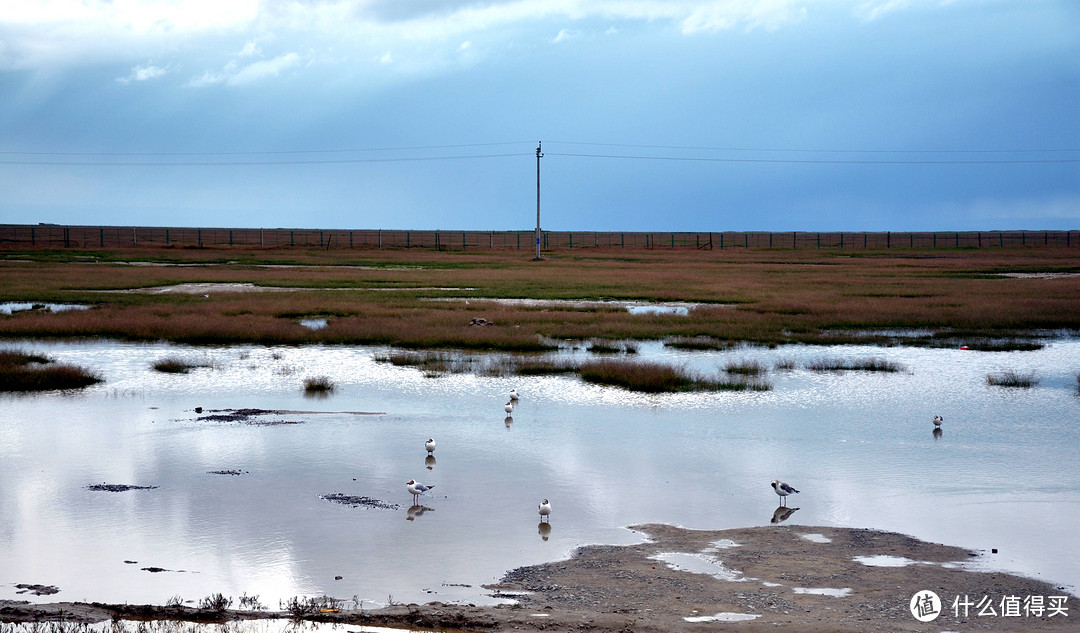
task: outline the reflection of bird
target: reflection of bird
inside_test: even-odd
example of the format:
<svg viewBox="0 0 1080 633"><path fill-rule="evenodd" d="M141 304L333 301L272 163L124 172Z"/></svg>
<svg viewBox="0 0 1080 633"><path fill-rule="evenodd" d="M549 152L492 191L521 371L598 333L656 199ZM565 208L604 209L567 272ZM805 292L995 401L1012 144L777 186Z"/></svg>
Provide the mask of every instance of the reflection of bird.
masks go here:
<svg viewBox="0 0 1080 633"><path fill-rule="evenodd" d="M774 490L781 498L782 505L785 505L785 499L789 494L798 493L800 492L787 484L778 480L774 480L770 483Z"/></svg>
<svg viewBox="0 0 1080 633"><path fill-rule="evenodd" d="M771 519L771 523L775 524L786 520L796 511L800 508L792 508L782 505L777 507Z"/></svg>
<svg viewBox="0 0 1080 633"><path fill-rule="evenodd" d="M509 415L513 412L514 406L512 402L513 401L508 401L504 406L504 410L507 415Z"/></svg>
<svg viewBox="0 0 1080 633"><path fill-rule="evenodd" d="M552 509L549 500L545 498L538 506L538 512L541 518L541 522L546 522L549 518Z"/></svg>
<svg viewBox="0 0 1080 633"><path fill-rule="evenodd" d="M436 443L433 439L429 438L425 443L425 448L429 454L433 453L436 447Z"/></svg>
<svg viewBox="0 0 1080 633"><path fill-rule="evenodd" d="M436 459L434 455L428 454L425 459L425 465L428 470L432 470L436 463Z"/></svg>
<svg viewBox="0 0 1080 633"><path fill-rule="evenodd" d="M935 440L937 440L941 438L943 434L943 430L939 427L935 427L933 430L932 434Z"/></svg>
<svg viewBox="0 0 1080 633"><path fill-rule="evenodd" d="M513 425L513 419L511 416L507 416L504 420L505 425L506 429L510 430L512 423Z"/></svg>
<svg viewBox="0 0 1080 633"><path fill-rule="evenodd" d="M943 421L943 417L940 415L935 415L933 418L933 423L936 427L940 427Z"/></svg>
<svg viewBox="0 0 1080 633"><path fill-rule="evenodd" d="M516 390L517 389L511 389L509 393L509 397L512 402L518 400L519 396Z"/></svg>
<svg viewBox="0 0 1080 633"><path fill-rule="evenodd" d="M422 505L414 505L407 509L407 520L412 521L416 518L421 516L427 511L432 509Z"/></svg>
<svg viewBox="0 0 1080 633"><path fill-rule="evenodd" d="M542 539L542 540L547 541L549 538L551 531L551 524L547 522L540 522L538 525L538 532Z"/></svg>
<svg viewBox="0 0 1080 633"><path fill-rule="evenodd" d="M418 502L418 496L424 492L433 488L433 485L427 485L417 482L411 478L407 483L407 489L413 496L414 505Z"/></svg>

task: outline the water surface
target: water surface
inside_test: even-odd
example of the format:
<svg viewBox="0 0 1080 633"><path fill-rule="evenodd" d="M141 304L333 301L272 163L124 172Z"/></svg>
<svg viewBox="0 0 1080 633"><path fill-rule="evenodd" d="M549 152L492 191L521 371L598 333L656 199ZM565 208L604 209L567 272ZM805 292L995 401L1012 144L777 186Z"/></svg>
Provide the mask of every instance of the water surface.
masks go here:
<svg viewBox="0 0 1080 633"><path fill-rule="evenodd" d="M324 346L197 348L166 344L24 342L16 347L100 371L107 382L72 393L0 395L0 597L41 601L74 600L135 603L201 599L214 593L256 596L268 607L295 595L357 598L367 607L394 602L495 602L480 585L496 581L510 568L562 558L580 544L641 542L627 526L654 521L712 530L782 523L880 528L986 552L979 564L1031 575L1075 588L1080 584L1080 542L1074 535L1080 520L1080 406L1075 377L1080 368L1080 341L1063 339L1037 351L992 353L942 349L792 346L691 353L643 343L637 357L712 371L733 361L794 362L795 370L769 372L772 391L645 395L587 384L572 376L511 379L462 375L427 378L418 370L374 361L386 348ZM811 372L803 364L820 357L885 358L907 368L901 373ZM1008 369L1039 374L1040 385L1030 390L990 387L985 374ZM215 410L244 408L281 411L257 419L289 423L259 425L200 419ZM212 365L179 375L156 373L150 363L164 356L189 356ZM303 380L326 375L337 387L327 398L304 397ZM783 479L803 492L788 497L789 512L778 513L772 479ZM347 506L322 499L332 493L375 499L391 507ZM410 478L435 486L415 508L404 484ZM17 593L16 583L55 585L61 593L40 597ZM535 507L545 497L554 505L549 528L541 528ZM510 421L502 409L512 386L523 395ZM157 486L120 492L90 490L92 484ZM439 443L432 462L423 446L429 436ZM931 418L944 415L943 434L935 438Z"/></svg>

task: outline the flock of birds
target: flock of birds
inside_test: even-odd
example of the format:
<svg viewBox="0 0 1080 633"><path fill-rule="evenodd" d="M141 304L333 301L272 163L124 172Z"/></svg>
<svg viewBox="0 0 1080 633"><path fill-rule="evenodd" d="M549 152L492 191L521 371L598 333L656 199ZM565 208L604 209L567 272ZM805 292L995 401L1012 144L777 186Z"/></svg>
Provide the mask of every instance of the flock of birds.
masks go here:
<svg viewBox="0 0 1080 633"><path fill-rule="evenodd" d="M780 498L780 506L774 514L772 522L776 523L787 519L797 508L787 508L786 499L790 494L797 494L801 492L785 482L774 479L770 485ZM407 489L413 496L414 506L418 503L419 495L433 488L433 485L426 485L411 479L406 483ZM545 498L538 506L538 512L541 524L546 524L549 520L552 508L549 500ZM503 408L509 418L512 413L519 399L519 395L515 388L509 391L509 399ZM939 432L944 418L940 415L934 415L932 421L935 428L935 436ZM433 455L436 445L434 439L430 438L424 443L429 456Z"/></svg>
<svg viewBox="0 0 1080 633"><path fill-rule="evenodd" d="M419 496L425 492L434 488L434 485L429 485L418 482L414 479L410 479L406 484L407 490L413 497L413 504L418 506L419 500ZM538 506L538 512L541 523L547 524L552 511L552 507L550 501L545 497ZM516 389L509 390L509 399L504 406L504 410L509 418L519 400L519 395ZM433 438L428 438L425 443L425 448L429 457L432 457L437 445Z"/></svg>

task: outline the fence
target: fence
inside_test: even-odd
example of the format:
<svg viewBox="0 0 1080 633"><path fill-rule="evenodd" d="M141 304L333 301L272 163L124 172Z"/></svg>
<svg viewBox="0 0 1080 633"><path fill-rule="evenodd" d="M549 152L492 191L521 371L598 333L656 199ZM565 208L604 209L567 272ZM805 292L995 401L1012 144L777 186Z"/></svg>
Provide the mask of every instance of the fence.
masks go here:
<svg viewBox="0 0 1080 633"><path fill-rule="evenodd" d="M364 249L510 250L535 251L534 231L351 230L85 226L41 225L0 225L0 248L99 248L208 247ZM1080 231L868 232L630 232L542 231L541 243L542 251L586 249L743 249L755 248L836 249L1034 247L1040 246L1080 247Z"/></svg>

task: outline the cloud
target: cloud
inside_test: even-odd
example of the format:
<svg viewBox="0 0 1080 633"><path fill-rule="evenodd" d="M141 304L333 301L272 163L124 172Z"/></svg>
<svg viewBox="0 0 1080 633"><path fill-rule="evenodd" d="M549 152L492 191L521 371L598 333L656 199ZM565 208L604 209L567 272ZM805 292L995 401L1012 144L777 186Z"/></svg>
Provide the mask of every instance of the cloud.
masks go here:
<svg viewBox="0 0 1080 633"><path fill-rule="evenodd" d="M553 38L552 43L557 44L577 38L579 35L579 33L575 31L571 31L567 29L563 29L558 32L558 34Z"/></svg>
<svg viewBox="0 0 1080 633"><path fill-rule="evenodd" d="M855 11L856 15L866 22L873 21L887 14L906 8L910 5L910 0L879 0L875 2L864 2L857 7Z"/></svg>
<svg viewBox="0 0 1080 633"><path fill-rule="evenodd" d="M244 45L242 49L237 53L237 57L244 57L259 56L262 52L257 41L253 40L249 40Z"/></svg>
<svg viewBox="0 0 1080 633"><path fill-rule="evenodd" d="M296 53L287 53L269 60L261 60L250 64L240 69L227 79L226 83L230 85L240 85L255 82L270 77L276 77L286 70L299 65L301 57Z"/></svg>
<svg viewBox="0 0 1080 633"><path fill-rule="evenodd" d="M147 63L133 68L127 76L117 78L116 81L123 84L128 84L132 82L140 82L158 78L168 73L167 69Z"/></svg>

